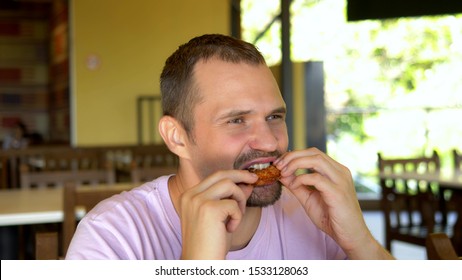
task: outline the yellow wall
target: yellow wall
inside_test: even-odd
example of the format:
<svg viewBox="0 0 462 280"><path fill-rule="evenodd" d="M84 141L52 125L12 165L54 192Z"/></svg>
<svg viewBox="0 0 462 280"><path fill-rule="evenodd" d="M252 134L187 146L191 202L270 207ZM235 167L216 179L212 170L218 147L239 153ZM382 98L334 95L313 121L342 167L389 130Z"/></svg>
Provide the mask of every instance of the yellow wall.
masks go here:
<svg viewBox="0 0 462 280"><path fill-rule="evenodd" d="M305 76L304 63L299 62L297 63L293 63L293 101L294 119L293 130L294 136L293 143L294 149L302 149L307 148L306 145L305 132L306 134L305 123L305 107L304 109L305 101L305 93L304 80Z"/></svg>
<svg viewBox="0 0 462 280"><path fill-rule="evenodd" d="M73 100L73 130L72 141L74 145L83 146L88 145L135 144L137 140L136 113L136 97L141 94L159 94L159 76L165 60L178 46L194 36L206 33L218 33L229 34L230 24L229 11L230 7L229 0L164 0L76 0L71 2L71 57L73 66L71 80L71 93ZM96 57L100 62L95 69L88 69L87 64L88 59Z"/></svg>

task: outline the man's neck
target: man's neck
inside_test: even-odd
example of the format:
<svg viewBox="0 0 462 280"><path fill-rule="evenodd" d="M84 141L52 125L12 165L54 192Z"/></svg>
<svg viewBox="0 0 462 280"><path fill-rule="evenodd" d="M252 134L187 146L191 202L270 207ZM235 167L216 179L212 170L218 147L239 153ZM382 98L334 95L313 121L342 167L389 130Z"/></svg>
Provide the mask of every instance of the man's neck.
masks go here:
<svg viewBox="0 0 462 280"><path fill-rule="evenodd" d="M241 249L247 246L250 241L254 235L260 223L262 208L258 207L247 207L246 212L239 226L236 230L233 235L230 251L233 251Z"/></svg>

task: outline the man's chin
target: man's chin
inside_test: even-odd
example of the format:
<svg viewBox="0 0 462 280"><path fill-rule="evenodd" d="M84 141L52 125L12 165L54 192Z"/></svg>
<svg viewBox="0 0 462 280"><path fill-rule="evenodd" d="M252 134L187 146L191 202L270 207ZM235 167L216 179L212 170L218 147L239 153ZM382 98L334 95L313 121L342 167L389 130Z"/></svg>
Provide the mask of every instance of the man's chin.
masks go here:
<svg viewBox="0 0 462 280"><path fill-rule="evenodd" d="M249 207L266 207L272 205L280 199L282 191L282 186L280 182L276 181L275 183L269 185L254 187L252 193L247 201L246 206Z"/></svg>

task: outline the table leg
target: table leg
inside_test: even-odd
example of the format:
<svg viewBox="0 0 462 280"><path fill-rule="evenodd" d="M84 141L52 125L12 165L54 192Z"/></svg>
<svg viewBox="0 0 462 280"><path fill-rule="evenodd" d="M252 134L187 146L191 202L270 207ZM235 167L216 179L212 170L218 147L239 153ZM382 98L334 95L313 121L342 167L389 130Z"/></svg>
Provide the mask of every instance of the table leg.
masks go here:
<svg viewBox="0 0 462 280"><path fill-rule="evenodd" d="M2 226L0 229L0 259L5 260L19 260L19 228L16 226Z"/></svg>
<svg viewBox="0 0 462 280"><path fill-rule="evenodd" d="M440 186L439 191L439 195L438 193L439 199L439 208L441 212L441 222L445 227L447 224L447 217L448 213L447 208L447 202L444 196L445 191L446 189L442 186Z"/></svg>

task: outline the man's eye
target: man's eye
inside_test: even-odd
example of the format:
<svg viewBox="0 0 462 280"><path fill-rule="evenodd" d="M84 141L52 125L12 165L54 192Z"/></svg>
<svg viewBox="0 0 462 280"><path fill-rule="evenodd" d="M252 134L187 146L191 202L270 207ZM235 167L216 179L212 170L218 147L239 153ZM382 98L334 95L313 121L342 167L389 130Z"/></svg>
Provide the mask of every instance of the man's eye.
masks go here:
<svg viewBox="0 0 462 280"><path fill-rule="evenodd" d="M241 118L235 118L237 119L232 119L227 122L230 124L240 124L244 122L245 121Z"/></svg>
<svg viewBox="0 0 462 280"><path fill-rule="evenodd" d="M281 119L285 118L281 115L271 115L266 119L270 120L274 120Z"/></svg>

